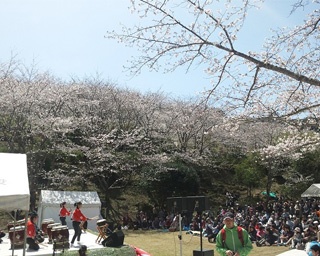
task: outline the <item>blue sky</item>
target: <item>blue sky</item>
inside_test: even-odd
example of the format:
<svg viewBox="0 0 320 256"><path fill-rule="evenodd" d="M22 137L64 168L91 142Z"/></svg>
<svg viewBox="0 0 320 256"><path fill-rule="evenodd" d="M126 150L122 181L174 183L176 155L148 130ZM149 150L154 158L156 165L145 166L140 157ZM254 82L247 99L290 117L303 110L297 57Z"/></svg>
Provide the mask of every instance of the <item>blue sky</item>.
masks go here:
<svg viewBox="0 0 320 256"><path fill-rule="evenodd" d="M28 65L34 61L40 71L49 71L57 77L67 81L71 76L80 78L98 73L104 79L129 88L143 92L161 90L175 97L191 97L210 86L210 80L200 67L192 69L186 74L185 69L181 68L173 73L166 74L151 72L145 69L140 75L132 78L124 71L123 67L131 57L139 54L134 48L127 48L113 40L105 38L107 31L120 29L120 23L129 25L139 21L128 9L130 0L0 0L0 62L7 62L12 55L17 55L17 59ZM262 9L252 12L249 16L244 29L241 33L240 50L248 51L255 47L262 45L263 40L268 36L270 28L292 25L303 18L306 13L299 13L289 17L292 0L266 0Z"/></svg>

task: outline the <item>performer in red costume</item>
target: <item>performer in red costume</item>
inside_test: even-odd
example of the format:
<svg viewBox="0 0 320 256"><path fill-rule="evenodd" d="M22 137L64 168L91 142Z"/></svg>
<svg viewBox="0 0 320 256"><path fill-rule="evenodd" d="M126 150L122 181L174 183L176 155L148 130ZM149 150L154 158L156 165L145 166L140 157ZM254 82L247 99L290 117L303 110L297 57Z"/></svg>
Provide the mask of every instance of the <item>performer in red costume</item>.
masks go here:
<svg viewBox="0 0 320 256"><path fill-rule="evenodd" d="M38 215L34 213L32 213L27 223L27 237L26 241L29 246L29 249L38 250L39 250L40 246L39 248L38 241L36 240L37 230L36 223L38 219Z"/></svg>
<svg viewBox="0 0 320 256"><path fill-rule="evenodd" d="M80 243L80 237L82 232L80 227L80 223L83 221L90 220L90 218L87 218L81 211L82 203L80 202L78 202L73 205L76 207L76 208L73 213L72 218L73 222L72 223L74 229L74 233L73 237L71 241L71 245L72 247L74 242L77 237L77 242Z"/></svg>
<svg viewBox="0 0 320 256"><path fill-rule="evenodd" d="M60 210L59 214L61 223L63 225L67 225L66 220L66 216L70 216L71 212L71 211L72 210L68 211L65 206L66 204L66 202L64 202L60 204Z"/></svg>

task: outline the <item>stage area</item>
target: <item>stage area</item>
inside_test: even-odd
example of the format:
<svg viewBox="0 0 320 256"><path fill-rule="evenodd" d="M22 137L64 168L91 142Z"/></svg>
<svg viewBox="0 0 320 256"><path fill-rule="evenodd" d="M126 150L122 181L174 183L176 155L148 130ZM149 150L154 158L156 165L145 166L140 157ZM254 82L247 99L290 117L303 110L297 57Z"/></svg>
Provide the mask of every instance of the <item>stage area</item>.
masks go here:
<svg viewBox="0 0 320 256"><path fill-rule="evenodd" d="M93 234L89 232L85 232L87 233L82 233L81 238L81 244L79 245L75 243L73 247L67 250L78 251L81 245L86 245L88 249L89 250L106 248L101 245L96 243L95 240L96 242L97 235ZM35 251L26 249L26 256L39 256L54 255L53 252L53 246L52 244L48 244L48 240L46 237L44 242L40 244L40 248L39 251ZM11 244L7 233L6 237L2 238L3 242L0 245L0 255L3 256L10 256L12 255ZM13 255L18 256L22 256L23 254L23 249L15 249ZM74 233L74 229L69 229L69 239L70 241ZM62 250L60 250L62 249L56 250L55 255L61 255ZM115 248L110 248L111 251ZM123 245L127 247L129 246Z"/></svg>

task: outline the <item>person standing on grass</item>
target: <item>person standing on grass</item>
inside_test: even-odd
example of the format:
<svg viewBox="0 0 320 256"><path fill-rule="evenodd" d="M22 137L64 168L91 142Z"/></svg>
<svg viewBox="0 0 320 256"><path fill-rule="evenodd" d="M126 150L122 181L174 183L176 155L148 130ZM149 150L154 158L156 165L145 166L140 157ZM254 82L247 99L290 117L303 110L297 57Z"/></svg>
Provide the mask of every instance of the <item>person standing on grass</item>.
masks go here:
<svg viewBox="0 0 320 256"><path fill-rule="evenodd" d="M218 253L223 256L247 256L253 248L252 243L246 230L242 228L237 226L234 221L234 214L228 211L224 216L223 222L224 226L219 232L216 238L216 248Z"/></svg>

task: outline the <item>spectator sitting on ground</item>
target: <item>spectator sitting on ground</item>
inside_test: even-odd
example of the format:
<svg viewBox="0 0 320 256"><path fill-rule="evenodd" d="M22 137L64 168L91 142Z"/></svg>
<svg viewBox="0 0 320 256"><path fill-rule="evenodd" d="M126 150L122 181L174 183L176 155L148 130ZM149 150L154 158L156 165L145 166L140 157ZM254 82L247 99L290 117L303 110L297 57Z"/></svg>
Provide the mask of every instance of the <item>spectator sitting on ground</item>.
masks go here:
<svg viewBox="0 0 320 256"><path fill-rule="evenodd" d="M208 217L206 220L206 222L204 232L205 236L207 236L208 240L208 242L211 242L211 244L214 240L214 228L212 220Z"/></svg>
<svg viewBox="0 0 320 256"><path fill-rule="evenodd" d="M257 232L259 231L261 226L262 226L262 223L260 222L256 222L255 226L254 227Z"/></svg>
<svg viewBox="0 0 320 256"><path fill-rule="evenodd" d="M280 241L279 245L283 245L288 242L289 239L293 236L293 232L290 230L290 226L288 224L284 224L282 227L282 230L280 232Z"/></svg>
<svg viewBox="0 0 320 256"><path fill-rule="evenodd" d="M142 219L141 228L144 230L148 230L149 228L148 220L146 216Z"/></svg>
<svg viewBox="0 0 320 256"><path fill-rule="evenodd" d="M264 241L265 241L266 231L265 233L265 228L264 226L260 226L258 231L257 232L256 237L256 241L259 242L263 240ZM261 244L260 242L259 245Z"/></svg>
<svg viewBox="0 0 320 256"><path fill-rule="evenodd" d="M160 229L160 221L158 217L155 217L153 221L152 220L152 224L151 228L154 229Z"/></svg>
<svg viewBox="0 0 320 256"><path fill-rule="evenodd" d="M253 227L255 226L250 225L249 228L248 233L251 241L254 242L257 240L257 232L255 228Z"/></svg>
<svg viewBox="0 0 320 256"><path fill-rule="evenodd" d="M160 229L165 229L166 228L166 224L164 219L161 217L160 216L159 223Z"/></svg>
<svg viewBox="0 0 320 256"><path fill-rule="evenodd" d="M285 218L285 224L289 225L290 226L290 230L293 230L294 228L294 222L290 219L292 218Z"/></svg>
<svg viewBox="0 0 320 256"><path fill-rule="evenodd" d="M128 229L133 228L133 222L129 215L129 213L125 213L125 214L122 219L122 226L126 229Z"/></svg>
<svg viewBox="0 0 320 256"><path fill-rule="evenodd" d="M265 240L266 240L265 244L269 246L274 244L276 240L275 235L274 237L273 232L271 226L268 225L266 228L265 235Z"/></svg>
<svg viewBox="0 0 320 256"><path fill-rule="evenodd" d="M280 233L276 226L276 224L272 224L270 230L270 245L277 245L279 243L280 239Z"/></svg>
<svg viewBox="0 0 320 256"><path fill-rule="evenodd" d="M308 228L305 229L303 233L303 238L305 239L303 239L305 243L310 242L312 237L317 236L317 230L313 224L310 224Z"/></svg>
<svg viewBox="0 0 320 256"><path fill-rule="evenodd" d="M294 230L294 235L289 239L285 245L291 244L290 248L293 249L301 249L302 241L303 237L301 233L301 231L299 227L296 227Z"/></svg>

